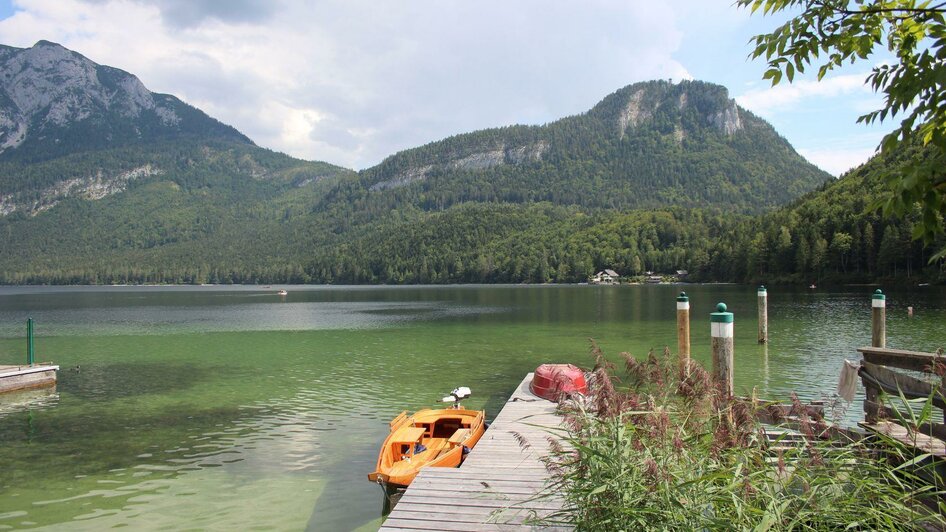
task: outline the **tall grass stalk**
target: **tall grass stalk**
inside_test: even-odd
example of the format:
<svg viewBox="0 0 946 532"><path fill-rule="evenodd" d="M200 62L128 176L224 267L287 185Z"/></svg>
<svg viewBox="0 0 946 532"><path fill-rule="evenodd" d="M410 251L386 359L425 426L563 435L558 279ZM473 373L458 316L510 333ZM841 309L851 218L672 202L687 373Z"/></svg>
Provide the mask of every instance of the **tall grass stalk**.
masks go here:
<svg viewBox="0 0 946 532"><path fill-rule="evenodd" d="M790 414L806 442L795 446L784 440L768 441L763 426L756 421L755 411L761 404L736 399L714 388L705 369L693 361L682 368L666 349L662 358L652 352L642 361L624 352L624 378L618 379L600 349L592 342L592 354L596 359L595 394L591 401L569 403L564 412L569 430L565 446L550 457L548 465L556 479L554 489L565 497L568 510L551 518L585 530L933 530L946 527L939 510L941 492L920 478L936 473L926 457L913 457L902 447L889 442L894 455L882 454L862 441L828 442L825 423L811 417L797 399Z"/></svg>

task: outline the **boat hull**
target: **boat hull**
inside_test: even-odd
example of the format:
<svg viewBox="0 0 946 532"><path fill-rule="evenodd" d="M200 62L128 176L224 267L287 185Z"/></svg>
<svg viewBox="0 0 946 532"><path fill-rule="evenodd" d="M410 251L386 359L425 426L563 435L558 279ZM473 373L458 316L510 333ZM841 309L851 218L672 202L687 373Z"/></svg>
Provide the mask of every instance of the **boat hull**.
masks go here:
<svg viewBox="0 0 946 532"><path fill-rule="evenodd" d="M570 364L542 364L536 370L529 390L535 395L551 401L557 402L564 396L575 394L587 394L588 390L582 369Z"/></svg>
<svg viewBox="0 0 946 532"><path fill-rule="evenodd" d="M368 474L368 479L390 488L407 487L422 468L429 467L459 467L465 455L479 440L485 431L485 412L462 409L420 410L410 417L404 412L391 422L391 430L380 450L376 470Z"/></svg>

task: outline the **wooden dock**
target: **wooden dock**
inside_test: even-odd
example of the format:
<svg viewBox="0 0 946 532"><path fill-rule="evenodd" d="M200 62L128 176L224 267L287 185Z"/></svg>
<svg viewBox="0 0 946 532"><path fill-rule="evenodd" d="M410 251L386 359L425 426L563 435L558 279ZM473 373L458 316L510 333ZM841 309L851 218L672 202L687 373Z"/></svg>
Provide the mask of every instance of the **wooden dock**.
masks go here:
<svg viewBox="0 0 946 532"><path fill-rule="evenodd" d="M56 381L56 373L60 366L48 364L35 364L33 365L0 365L0 392L5 392L50 386L55 385Z"/></svg>
<svg viewBox="0 0 946 532"><path fill-rule="evenodd" d="M534 374L529 373L519 385L460 468L423 468L379 529L385 532L415 530L474 531L539 530L570 530L570 527L540 525L535 522L563 508L562 497L545 495L550 475L541 459L551 453L551 439L558 440L559 432L553 433L547 429L560 428L562 418L555 413L557 404L534 395L528 390Z"/></svg>

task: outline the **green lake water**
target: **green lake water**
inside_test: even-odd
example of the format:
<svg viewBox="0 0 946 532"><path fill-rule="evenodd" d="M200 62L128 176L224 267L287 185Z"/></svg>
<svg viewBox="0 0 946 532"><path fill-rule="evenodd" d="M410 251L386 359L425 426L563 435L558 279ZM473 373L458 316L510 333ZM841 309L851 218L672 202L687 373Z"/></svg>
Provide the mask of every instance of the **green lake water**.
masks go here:
<svg viewBox="0 0 946 532"><path fill-rule="evenodd" d="M25 361L25 320L36 320L37 359L62 366L56 390L0 395L0 530L30 528L85 530L126 527L136 530L183 529L373 530L381 524L382 492L366 480L390 419L402 410L436 405L444 393L461 384L474 390L467 407L485 408L491 418L525 374L543 362L570 362L589 367L588 338L593 337L616 360L621 350L644 357L649 349L676 348L675 297L682 287L691 297L693 357L709 363L709 313L723 300L735 314L735 371L737 391L784 399L793 390L805 399L831 398L843 359L857 359L856 347L870 343L870 291L869 287L827 291L769 288L770 345L756 345L756 287L727 285L631 286L288 287L287 297L274 294L279 287L0 287L0 365ZM946 347L946 288L925 287L888 291L888 346L919 350ZM847 411L848 422L859 418L858 400Z"/></svg>

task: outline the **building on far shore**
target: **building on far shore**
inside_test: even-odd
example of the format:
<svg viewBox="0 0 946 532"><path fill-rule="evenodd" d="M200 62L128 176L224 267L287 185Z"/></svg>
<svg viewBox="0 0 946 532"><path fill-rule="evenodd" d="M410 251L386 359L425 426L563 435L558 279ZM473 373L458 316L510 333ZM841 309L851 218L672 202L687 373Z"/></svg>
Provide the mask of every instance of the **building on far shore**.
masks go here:
<svg viewBox="0 0 946 532"><path fill-rule="evenodd" d="M599 284L610 285L618 283L620 276L618 273L610 269L605 269L591 277L588 281L592 284Z"/></svg>

